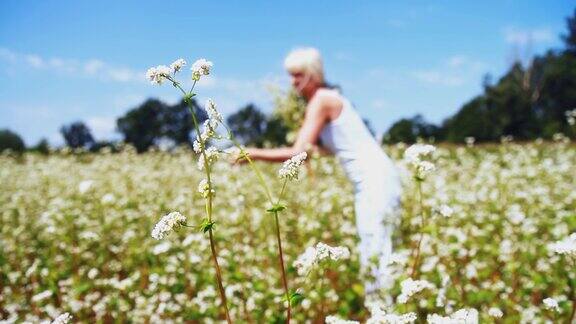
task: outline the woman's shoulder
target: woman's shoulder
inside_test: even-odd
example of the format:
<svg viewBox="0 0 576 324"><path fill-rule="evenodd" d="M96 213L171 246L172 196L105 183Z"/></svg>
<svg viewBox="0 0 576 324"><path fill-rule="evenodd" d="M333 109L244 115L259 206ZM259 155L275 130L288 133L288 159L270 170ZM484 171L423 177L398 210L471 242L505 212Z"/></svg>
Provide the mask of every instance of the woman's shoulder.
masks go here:
<svg viewBox="0 0 576 324"><path fill-rule="evenodd" d="M320 88L322 89L318 89L314 96L313 101L315 101L324 107L328 108L333 107L338 109L342 107L344 103L343 97L337 90L325 88Z"/></svg>
<svg viewBox="0 0 576 324"><path fill-rule="evenodd" d="M330 120L335 120L341 113L344 107L345 102L343 97L335 90L323 88L317 90L312 101L314 101L313 107L314 106L326 116Z"/></svg>

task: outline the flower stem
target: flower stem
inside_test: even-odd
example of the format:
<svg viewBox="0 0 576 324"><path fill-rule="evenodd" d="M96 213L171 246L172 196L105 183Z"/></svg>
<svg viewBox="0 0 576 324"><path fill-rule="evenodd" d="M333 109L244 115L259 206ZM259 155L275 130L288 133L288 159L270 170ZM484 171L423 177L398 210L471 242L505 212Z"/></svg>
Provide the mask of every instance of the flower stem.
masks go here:
<svg viewBox="0 0 576 324"><path fill-rule="evenodd" d="M210 244L212 255L216 270L217 281L219 290L222 300L224 306L226 319L228 323L232 323L227 305L227 301L224 288L223 288L221 271L217 259L217 252L216 252L212 229L210 227L209 234Z"/></svg>
<svg viewBox="0 0 576 324"><path fill-rule="evenodd" d="M202 139L197 119L189 98L192 96L194 88L197 82L195 79L189 92L187 92L175 81L171 77L167 78L174 83L172 84L184 94L187 106L191 114L197 138L201 143L202 148L201 153L203 155L204 167L206 173L209 193L212 189L210 167L205 150L205 143ZM213 259L216 271L217 282L221 299L225 312L226 319L229 324L232 323L229 313L225 291L223 287L221 270L218 261L218 256L215 245L212 228L209 228L209 236L212 258ZM208 195L206 203L206 212L209 223L212 221L212 195Z"/></svg>
<svg viewBox="0 0 576 324"><path fill-rule="evenodd" d="M284 263L282 246L280 232L278 213L276 210L274 213L279 256L279 261L281 270L283 286L284 286L285 294L287 305L287 323L290 323L291 315L290 297L287 278ZM255 173L268 198L270 204L273 206L275 205L270 191L259 169L242 147L234 137L230 129L225 125L224 125L228 131L229 137L237 148L241 151L242 155L246 158L251 168ZM287 183L287 179L285 179L279 196L276 203L278 205L283 195Z"/></svg>
<svg viewBox="0 0 576 324"><path fill-rule="evenodd" d="M419 202L421 218L421 230L420 235L415 252L415 257L410 277L414 279L417 274L417 267L419 262L420 254L420 248L424 233L423 234L424 220L424 210L423 206L422 189L422 181L418 180L417 179L418 187L417 185L418 190Z"/></svg>
<svg viewBox="0 0 576 324"><path fill-rule="evenodd" d="M279 261L282 275L282 279L284 288L287 305L287 323L290 323L291 315L291 311L290 298L287 279L284 265L283 254L281 239L280 234L279 223L278 212L276 211L274 212L275 220L276 232L279 254Z"/></svg>

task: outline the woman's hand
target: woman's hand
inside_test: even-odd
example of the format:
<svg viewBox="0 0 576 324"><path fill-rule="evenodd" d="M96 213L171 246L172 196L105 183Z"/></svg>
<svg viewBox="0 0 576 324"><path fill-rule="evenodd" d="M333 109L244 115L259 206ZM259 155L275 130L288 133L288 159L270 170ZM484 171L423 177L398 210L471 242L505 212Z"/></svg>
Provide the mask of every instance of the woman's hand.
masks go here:
<svg viewBox="0 0 576 324"><path fill-rule="evenodd" d="M229 151L230 156L229 154L228 162L233 165L239 165L244 164L248 162L246 155L250 155L249 150L251 149L244 149L244 152L241 152L238 148L234 148Z"/></svg>

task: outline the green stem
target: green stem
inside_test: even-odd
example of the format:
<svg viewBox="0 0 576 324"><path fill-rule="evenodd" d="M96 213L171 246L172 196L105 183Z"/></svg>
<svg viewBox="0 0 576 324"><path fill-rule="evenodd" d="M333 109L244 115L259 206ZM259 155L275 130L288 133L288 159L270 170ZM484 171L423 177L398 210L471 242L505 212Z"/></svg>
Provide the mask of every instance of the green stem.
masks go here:
<svg viewBox="0 0 576 324"><path fill-rule="evenodd" d="M420 248L422 240L424 235L423 231L424 225L424 211L422 197L422 181L419 180L417 181L418 185L418 190L419 202L421 217L421 229L420 235L415 252L416 253L410 277L414 279L417 273L417 266L419 262L420 254Z"/></svg>
<svg viewBox="0 0 576 324"><path fill-rule="evenodd" d="M204 166L207 178L209 192L211 192L212 188L210 167L205 150L205 143L201 137L199 126L197 119L189 98L193 94L193 90L198 80L194 80L192 87L188 93L181 87L179 83L174 80L170 77L167 77L173 84L177 88L184 94L187 106L191 114L196 135L201 144L202 148L201 153L204 160ZM225 312L226 319L229 324L232 323L229 313L225 291L223 287L222 278L220 267L218 261L218 256L215 245L212 228L209 231L209 238L212 256L216 271L217 282L221 299ZM212 195L208 195L206 203L206 210L208 221L212 222Z"/></svg>
<svg viewBox="0 0 576 324"><path fill-rule="evenodd" d="M282 245L281 241L279 225L278 212L276 211L274 212L275 220L276 232L279 254L279 261L282 275L282 279L284 288L287 305L287 323L290 323L291 315L291 311L290 298L288 286L287 278L284 265Z"/></svg>
<svg viewBox="0 0 576 324"><path fill-rule="evenodd" d="M253 161L245 151L238 141L234 138L232 133L230 129L225 125L224 125L229 135L230 140L233 142L234 146L240 150L242 155L246 158L251 168L256 174L259 181L265 192L270 203L271 204L273 204L273 199L270 191L266 183L263 178L262 174L258 167L257 167Z"/></svg>
<svg viewBox="0 0 576 324"><path fill-rule="evenodd" d="M291 319L291 312L290 297L287 278L284 264L282 244L281 243L280 229L279 225L278 212L276 211L274 212L275 220L275 224L279 255L279 260L281 271L282 276L282 280L285 292L285 296L287 304L287 323L289 324ZM242 156L246 158L252 170L255 172L260 183L264 189L267 196L270 204L274 206L273 198L267 185L259 169L252 160L245 152L241 145L237 142L229 128L225 125L224 125L228 131L229 137L237 148L242 152ZM287 178L283 184L280 194L276 203L279 204L284 192L287 182Z"/></svg>

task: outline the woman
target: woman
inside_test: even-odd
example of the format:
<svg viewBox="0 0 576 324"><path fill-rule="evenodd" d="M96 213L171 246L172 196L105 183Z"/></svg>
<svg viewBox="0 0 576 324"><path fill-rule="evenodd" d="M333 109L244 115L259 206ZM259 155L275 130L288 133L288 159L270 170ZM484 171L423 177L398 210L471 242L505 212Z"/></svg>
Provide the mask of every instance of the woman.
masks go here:
<svg viewBox="0 0 576 324"><path fill-rule="evenodd" d="M292 85L298 93L304 97L307 102L305 117L294 145L290 147L268 149L248 148L247 152L252 159L279 162L285 161L291 157L316 145L320 138L323 148L337 156L347 176L354 186L356 223L360 241L359 249L361 265L365 271L370 271L377 281L366 284L366 293L370 294L382 287L386 281L385 270L392 252L392 231L397 218L401 192L400 178L391 160L381 149L349 101L338 92L326 87L320 53L313 47L293 50L286 58L284 64L291 77ZM372 267L370 261L375 255L379 263L379 267Z"/></svg>

